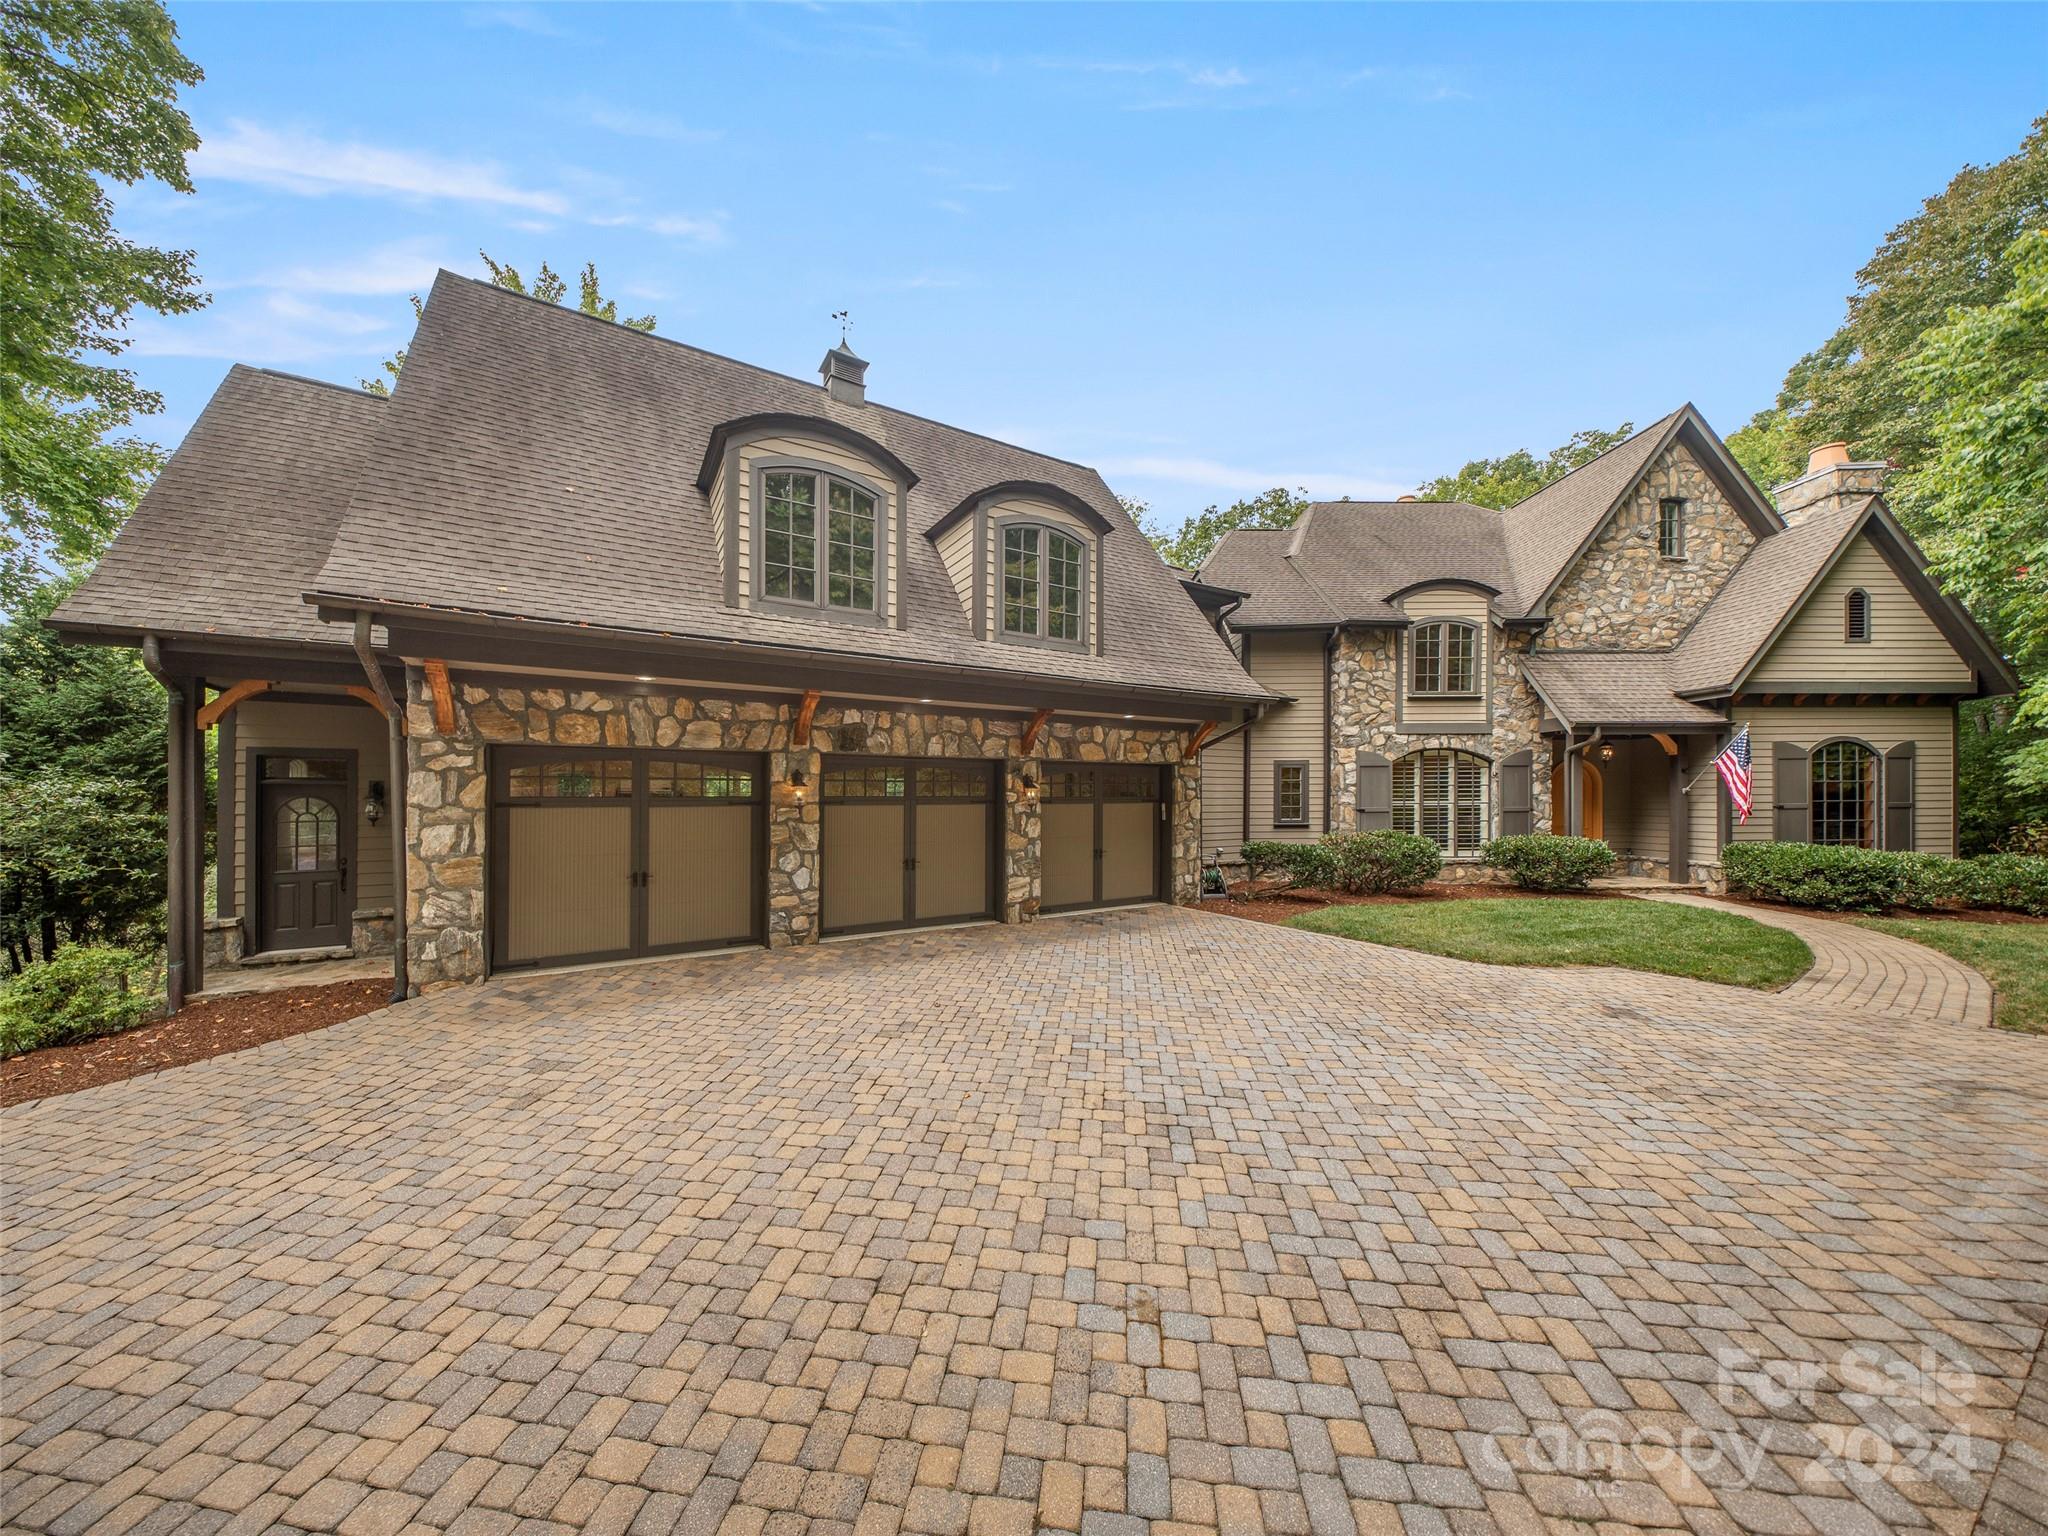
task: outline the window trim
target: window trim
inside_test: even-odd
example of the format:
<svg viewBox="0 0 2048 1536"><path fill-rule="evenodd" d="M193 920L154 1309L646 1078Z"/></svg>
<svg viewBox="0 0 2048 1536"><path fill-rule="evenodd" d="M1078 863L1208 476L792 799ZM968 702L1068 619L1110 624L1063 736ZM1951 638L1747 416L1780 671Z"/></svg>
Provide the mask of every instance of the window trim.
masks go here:
<svg viewBox="0 0 2048 1536"><path fill-rule="evenodd" d="M747 466L749 499L747 521L750 536L751 606L766 611L824 618L832 622L861 626L887 626L890 599L889 574L894 534L894 502L891 493L876 481L838 465L799 456L763 454ZM809 601L769 595L766 590L766 478L770 473L809 473L825 483L835 479L875 499L875 603L871 609L836 607L828 601L829 489L826 485L817 505L816 560L817 596Z"/></svg>
<svg viewBox="0 0 2048 1536"><path fill-rule="evenodd" d="M1680 561L1687 559L1686 514L1690 500L1682 497L1665 497L1659 499L1657 528L1656 533L1660 559ZM1673 536L1670 548L1665 547L1665 519L1668 509L1676 509L1671 523Z"/></svg>
<svg viewBox="0 0 2048 1536"><path fill-rule="evenodd" d="M1857 847L1878 850L1884 848L1886 762L1884 752L1860 737L1835 736L1821 741L1808 750L1806 761L1807 821L1808 841L1821 846ZM1869 830L1869 841L1856 843L1822 842L1818 835L1820 798L1816 791L1822 754L1831 748L1852 747L1864 753L1870 765L1868 792L1864 805L1863 819Z"/></svg>
<svg viewBox="0 0 2048 1536"><path fill-rule="evenodd" d="M1422 620L1411 625L1407 643L1404 688L1407 698L1422 700L1478 700L1483 696L1482 681L1485 665L1485 644L1480 625L1470 620L1446 616ZM1449 634L1453 628L1466 630L1472 637L1472 685L1465 689L1451 689L1443 686L1449 667ZM1445 642L1439 646L1436 670L1439 687L1425 689L1415 686L1421 636L1429 630L1443 630Z"/></svg>
<svg viewBox="0 0 2048 1536"><path fill-rule="evenodd" d="M1389 760L1389 825L1400 831L1400 815L1405 806L1411 819L1410 832L1424 838L1422 814L1425 806L1424 783L1421 759L1437 753L1452 759L1448 765L1450 796L1444 804L1450 846L1440 849L1446 862L1473 862L1481 858L1492 829L1496 798L1494 788L1495 761L1481 754L1457 746L1418 747ZM1456 794L1458 759L1469 759L1478 766L1478 836L1470 848L1461 845L1457 828L1460 803ZM1412 763L1413 791L1405 800L1396 792L1398 773L1404 763Z"/></svg>
<svg viewBox="0 0 2048 1536"><path fill-rule="evenodd" d="M1310 825L1309 814L1309 761L1304 759L1275 760L1273 768L1272 824L1277 828L1305 828ZM1300 813L1299 818L1285 818L1281 815L1282 783L1288 771L1297 769L1301 772Z"/></svg>
<svg viewBox="0 0 2048 1536"><path fill-rule="evenodd" d="M1856 586L1844 595L1844 642L1850 644L1868 644L1872 642L1874 630L1874 608L1869 590ZM1857 634L1854 619L1854 606L1857 598L1862 598L1862 634Z"/></svg>
<svg viewBox="0 0 2048 1536"><path fill-rule="evenodd" d="M1002 643L1042 647L1086 653L1094 650L1093 630L1099 616L1094 587L1096 577L1095 538L1089 533L1044 517L1014 514L989 517L990 547L983 581L993 585L988 594L991 637ZM1041 633L1025 634L1008 631L1004 624L1004 544L1009 529L1036 528L1041 534L1039 592L1037 608ZM1073 542L1080 551L1080 634L1074 639L1056 638L1042 632L1048 613L1048 584L1044 575L1046 558L1045 537L1056 534Z"/></svg>

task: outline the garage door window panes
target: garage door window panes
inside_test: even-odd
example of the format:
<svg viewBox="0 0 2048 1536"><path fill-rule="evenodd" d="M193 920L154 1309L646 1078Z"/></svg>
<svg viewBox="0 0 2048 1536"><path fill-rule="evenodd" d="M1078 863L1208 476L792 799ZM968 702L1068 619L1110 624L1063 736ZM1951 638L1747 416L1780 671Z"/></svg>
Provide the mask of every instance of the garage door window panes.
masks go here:
<svg viewBox="0 0 2048 1536"><path fill-rule="evenodd" d="M591 758L516 764L508 772L507 798L518 800L570 800L632 797L634 766L632 759Z"/></svg>
<svg viewBox="0 0 2048 1536"><path fill-rule="evenodd" d="M901 764L826 767L822 779L822 793L827 800L878 800L903 799L907 791L908 774Z"/></svg>
<svg viewBox="0 0 2048 1536"><path fill-rule="evenodd" d="M648 790L651 797L659 799L725 800L752 800L755 796L756 774L746 770L712 766L694 762L655 761L648 765Z"/></svg>

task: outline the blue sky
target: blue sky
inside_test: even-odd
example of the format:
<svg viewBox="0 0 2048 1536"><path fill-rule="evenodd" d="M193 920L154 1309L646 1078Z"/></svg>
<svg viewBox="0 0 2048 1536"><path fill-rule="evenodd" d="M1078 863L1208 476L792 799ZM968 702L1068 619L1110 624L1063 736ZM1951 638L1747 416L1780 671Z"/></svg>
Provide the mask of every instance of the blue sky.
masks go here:
<svg viewBox="0 0 2048 1536"><path fill-rule="evenodd" d="M2048 103L2048 7L845 7L172 5L186 49L208 74L186 103L203 139L192 198L149 187L122 194L122 225L133 237L194 248L214 304L192 317L137 319L133 363L167 408L146 430L175 444L233 360L353 382L402 341L436 266L480 274L479 247L523 269L596 260L608 290L670 337L809 377L848 307L875 399L1095 465L1165 522L1283 481L1319 495L1390 495L1472 456L1551 446L1579 428L1648 421L1690 398L1726 433L1770 400L1787 364L1835 327L1854 273L1882 236L1966 162L2002 159Z"/></svg>

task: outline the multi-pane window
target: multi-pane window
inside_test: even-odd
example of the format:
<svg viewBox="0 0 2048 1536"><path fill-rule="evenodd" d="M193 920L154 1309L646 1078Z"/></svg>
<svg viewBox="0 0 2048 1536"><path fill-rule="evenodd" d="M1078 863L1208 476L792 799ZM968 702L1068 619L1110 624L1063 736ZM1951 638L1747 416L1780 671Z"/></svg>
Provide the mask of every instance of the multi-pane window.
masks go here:
<svg viewBox="0 0 2048 1536"><path fill-rule="evenodd" d="M752 800L756 793L756 776L748 770L698 762L655 759L647 764L649 796L658 799L725 799Z"/></svg>
<svg viewBox="0 0 2048 1536"><path fill-rule="evenodd" d="M509 768L507 792L512 799L575 799L631 797L633 790L633 762L629 759L592 759L518 763Z"/></svg>
<svg viewBox="0 0 2048 1536"><path fill-rule="evenodd" d="M278 807L274 840L276 869L281 872L315 872L335 869L338 862L339 828L337 811L329 800L309 796L290 799Z"/></svg>
<svg viewBox="0 0 2048 1536"><path fill-rule="evenodd" d="M1085 553L1081 540L1052 528L1028 524L1008 524L1002 530L1001 625L1004 635L1079 643L1085 634Z"/></svg>
<svg viewBox="0 0 2048 1536"><path fill-rule="evenodd" d="M1871 608L1869 593L1862 589L1853 589L1845 597L1845 639L1852 643L1863 643L1871 640Z"/></svg>
<svg viewBox="0 0 2048 1536"><path fill-rule="evenodd" d="M1428 838L1449 857L1475 857L1486 840L1488 765L1485 759L1467 753L1445 750L1431 750L1411 754L1392 763L1391 821L1394 829Z"/></svg>
<svg viewBox="0 0 2048 1536"><path fill-rule="evenodd" d="M906 797L908 786L906 769L899 763L829 765L822 775L822 795L829 800L899 800Z"/></svg>
<svg viewBox="0 0 2048 1536"><path fill-rule="evenodd" d="M1308 820L1307 807L1307 764L1303 762L1283 762L1275 764L1275 796L1274 819L1277 826L1305 826Z"/></svg>
<svg viewBox="0 0 2048 1536"><path fill-rule="evenodd" d="M1876 846L1877 787L1878 783L1877 756L1870 748L1854 742L1834 742L1816 749L1811 756L1811 840L1815 843L1870 848Z"/></svg>
<svg viewBox="0 0 2048 1536"><path fill-rule="evenodd" d="M1454 621L1434 621L1416 626L1411 637L1412 664L1410 692L1414 695L1471 695L1477 692L1478 631L1475 625Z"/></svg>
<svg viewBox="0 0 2048 1536"><path fill-rule="evenodd" d="M1681 558L1684 553L1684 533L1686 501L1676 498L1666 498L1659 501L1658 520L1658 542L1660 555L1667 558Z"/></svg>
<svg viewBox="0 0 2048 1536"><path fill-rule="evenodd" d="M866 490L831 476L798 470L770 470L762 476L763 522L762 574L764 595L773 600L870 613L876 609L879 522L876 498ZM824 527L819 524L821 498L825 508Z"/></svg>

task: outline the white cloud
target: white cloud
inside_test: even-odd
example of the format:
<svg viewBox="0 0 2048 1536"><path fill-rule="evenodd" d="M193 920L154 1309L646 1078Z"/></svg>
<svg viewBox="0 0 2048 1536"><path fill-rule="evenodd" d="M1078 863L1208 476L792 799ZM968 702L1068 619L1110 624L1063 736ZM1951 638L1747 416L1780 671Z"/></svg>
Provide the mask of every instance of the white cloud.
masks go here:
<svg viewBox="0 0 2048 1536"><path fill-rule="evenodd" d="M293 268L262 279L263 286L329 294L379 296L421 292L430 287L439 269L449 264L438 240L411 239L379 245L355 259Z"/></svg>
<svg viewBox="0 0 2048 1536"><path fill-rule="evenodd" d="M556 22L548 12L537 6L518 4L472 5L464 8L463 17L465 25L474 28L502 28L550 38L565 38L575 35Z"/></svg>
<svg viewBox="0 0 2048 1536"><path fill-rule="evenodd" d="M1250 84L1250 78L1236 66L1205 65L1177 58L1137 59L1104 59L1040 57L1025 61L1038 69L1093 74L1139 76L1173 76L1190 85L1210 89L1229 89Z"/></svg>
<svg viewBox="0 0 2048 1536"><path fill-rule="evenodd" d="M667 114L617 106L585 98L579 105L589 123L601 129L624 136L680 143L708 143L724 138L724 130L695 127Z"/></svg>
<svg viewBox="0 0 2048 1536"><path fill-rule="evenodd" d="M1209 88L1224 89L1239 87L1249 83L1249 78L1240 70L1234 67L1222 69L1203 68L1188 76L1188 82L1192 85Z"/></svg>
<svg viewBox="0 0 2048 1536"><path fill-rule="evenodd" d="M192 158L192 170L199 178L251 183L311 196L345 193L419 200L446 199L515 208L539 214L562 215L568 212L567 200L559 193L519 186L489 162L452 160L414 151L391 149L355 142L336 142L298 131L278 132L245 119L232 120L226 133L206 138Z"/></svg>
<svg viewBox="0 0 2048 1536"><path fill-rule="evenodd" d="M1100 461L1097 467L1107 476L1171 481L1234 494L1256 493L1277 486L1305 490L1312 498L1331 499L1347 496L1365 500L1390 499L1409 492L1413 486L1374 478L1363 472L1344 470L1276 470L1251 468L1198 457L1150 455Z"/></svg>
<svg viewBox="0 0 2048 1536"><path fill-rule="evenodd" d="M721 244L727 237L726 222L729 216L723 210L703 216L696 216L631 212L590 216L587 222L600 227L635 228L666 237L691 240L701 244Z"/></svg>
<svg viewBox="0 0 2048 1536"><path fill-rule="evenodd" d="M286 292L271 290L260 294L226 295L198 314L166 319L147 315L133 324L131 354L140 356L221 359L252 364L304 367L315 360L342 357L359 358L366 373L381 355L400 345L411 324L411 313L401 301L388 306L389 314L313 303Z"/></svg>

